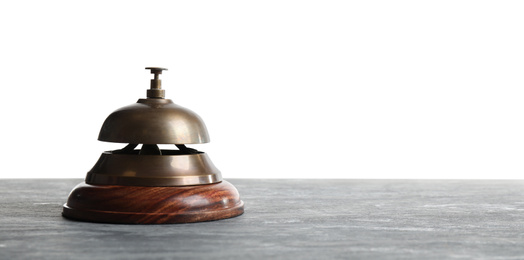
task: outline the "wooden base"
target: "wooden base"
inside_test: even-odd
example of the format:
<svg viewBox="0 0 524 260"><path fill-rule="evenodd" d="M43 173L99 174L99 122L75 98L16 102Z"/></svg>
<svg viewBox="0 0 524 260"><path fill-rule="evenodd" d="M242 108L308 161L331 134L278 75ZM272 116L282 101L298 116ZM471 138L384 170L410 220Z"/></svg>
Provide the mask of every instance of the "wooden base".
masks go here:
<svg viewBox="0 0 524 260"><path fill-rule="evenodd" d="M64 206L62 215L67 218L84 221L93 222L133 224L152 224L183 223L207 221L229 218L241 215L244 211L243 204L235 187L226 180L219 183L203 185L174 187L115 186L109 185L91 185L82 183L75 187L71 193L67 202Z"/></svg>

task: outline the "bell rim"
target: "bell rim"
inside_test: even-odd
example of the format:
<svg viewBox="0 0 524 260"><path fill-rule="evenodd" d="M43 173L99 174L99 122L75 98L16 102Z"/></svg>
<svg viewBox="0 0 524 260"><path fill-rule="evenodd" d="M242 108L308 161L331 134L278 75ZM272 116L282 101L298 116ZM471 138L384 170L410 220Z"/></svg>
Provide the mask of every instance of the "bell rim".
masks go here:
<svg viewBox="0 0 524 260"><path fill-rule="evenodd" d="M99 159L88 173L85 180L87 184L98 185L146 186L164 187L175 186L186 186L210 184L217 183L222 181L221 173L214 165L207 154L203 152L199 152L194 154L174 154L154 155L122 154L114 153L114 151L107 151L102 153Z"/></svg>

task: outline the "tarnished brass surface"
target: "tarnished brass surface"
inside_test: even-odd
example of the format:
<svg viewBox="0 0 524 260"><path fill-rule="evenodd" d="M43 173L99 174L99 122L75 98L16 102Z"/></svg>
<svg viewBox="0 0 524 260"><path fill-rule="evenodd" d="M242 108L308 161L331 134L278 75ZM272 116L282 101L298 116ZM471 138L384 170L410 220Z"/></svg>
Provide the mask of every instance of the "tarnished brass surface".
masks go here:
<svg viewBox="0 0 524 260"><path fill-rule="evenodd" d="M162 155L139 155L138 150L134 150L135 154L119 154L114 151L103 152L95 166L88 173L86 179L86 184L101 185L157 186L185 186L216 183L222 181L221 173L213 164L206 153L201 152L194 154L180 154L181 152L177 150L162 150Z"/></svg>
<svg viewBox="0 0 524 260"><path fill-rule="evenodd" d="M169 99L157 99L150 98L146 99L140 99L134 104L118 109L108 116L101 129L98 140L102 141L124 143L147 144L192 144L205 143L209 142L209 137L206 126L200 117L191 110L175 104Z"/></svg>

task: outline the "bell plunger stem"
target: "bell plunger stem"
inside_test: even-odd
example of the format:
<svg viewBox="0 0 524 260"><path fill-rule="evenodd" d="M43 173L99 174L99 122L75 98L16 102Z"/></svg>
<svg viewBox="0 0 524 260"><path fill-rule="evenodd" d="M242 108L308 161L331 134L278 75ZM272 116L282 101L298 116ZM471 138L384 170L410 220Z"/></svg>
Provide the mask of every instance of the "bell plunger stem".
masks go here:
<svg viewBox="0 0 524 260"><path fill-rule="evenodd" d="M152 78L150 88L147 92L147 97L150 98L164 98L165 96L165 90L161 89L161 80L159 79L159 75L162 74L163 69L164 70L168 70L166 68L154 67L146 67L146 69L149 69L154 76L154 80Z"/></svg>

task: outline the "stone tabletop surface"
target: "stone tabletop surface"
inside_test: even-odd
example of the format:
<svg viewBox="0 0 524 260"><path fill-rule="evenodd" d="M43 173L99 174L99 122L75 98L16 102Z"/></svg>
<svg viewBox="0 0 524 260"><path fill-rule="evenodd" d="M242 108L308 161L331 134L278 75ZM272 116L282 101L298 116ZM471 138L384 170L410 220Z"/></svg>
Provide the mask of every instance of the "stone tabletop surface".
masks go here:
<svg viewBox="0 0 524 260"><path fill-rule="evenodd" d="M87 223L68 220L61 217L62 206L71 190L81 179L2 179L0 183L0 259L426 259L524 259L524 181L500 180L325 180L227 179L238 188L245 205L245 214L231 219L201 223L158 225L124 225Z"/></svg>

